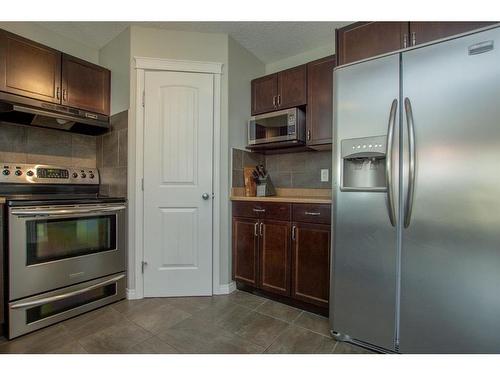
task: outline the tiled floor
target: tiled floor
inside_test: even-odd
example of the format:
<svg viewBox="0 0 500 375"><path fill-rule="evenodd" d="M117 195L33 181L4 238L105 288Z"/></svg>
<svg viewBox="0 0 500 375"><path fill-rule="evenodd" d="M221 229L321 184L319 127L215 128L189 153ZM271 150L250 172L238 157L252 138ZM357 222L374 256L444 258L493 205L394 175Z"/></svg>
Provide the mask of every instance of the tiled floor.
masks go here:
<svg viewBox="0 0 500 375"><path fill-rule="evenodd" d="M360 348L344 343L338 343L330 338L327 319L313 314L243 292L237 291L229 295L209 297L167 298L154 298L131 301L125 300L10 341L0 341L0 353L219 353L371 353Z"/></svg>

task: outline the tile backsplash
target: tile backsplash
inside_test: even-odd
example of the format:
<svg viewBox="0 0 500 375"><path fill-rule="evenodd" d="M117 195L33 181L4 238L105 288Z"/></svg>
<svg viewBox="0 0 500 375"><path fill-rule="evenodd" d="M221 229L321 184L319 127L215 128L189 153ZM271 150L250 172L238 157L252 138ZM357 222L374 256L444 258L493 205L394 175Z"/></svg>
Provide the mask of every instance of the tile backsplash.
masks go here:
<svg viewBox="0 0 500 375"><path fill-rule="evenodd" d="M232 156L233 167L232 174L232 187L243 187L243 167L248 166L254 166L260 163L264 164L270 175L272 182L276 188L323 188L327 189L331 188L331 173L332 155L331 151L313 151L293 153L266 155L259 154L237 149L232 149ZM329 169L329 182L321 182L320 175L322 169Z"/></svg>
<svg viewBox="0 0 500 375"><path fill-rule="evenodd" d="M128 115L128 111L124 111L110 117L110 121L111 127L110 131L96 138L97 169L99 168L101 176L101 180L100 193L106 195L120 197L127 197L127 169Z"/></svg>
<svg viewBox="0 0 500 375"><path fill-rule="evenodd" d="M0 159L2 162L19 163L32 163L51 164L75 167L83 167L96 168L96 137L92 136L77 134L58 130L0 122Z"/></svg>

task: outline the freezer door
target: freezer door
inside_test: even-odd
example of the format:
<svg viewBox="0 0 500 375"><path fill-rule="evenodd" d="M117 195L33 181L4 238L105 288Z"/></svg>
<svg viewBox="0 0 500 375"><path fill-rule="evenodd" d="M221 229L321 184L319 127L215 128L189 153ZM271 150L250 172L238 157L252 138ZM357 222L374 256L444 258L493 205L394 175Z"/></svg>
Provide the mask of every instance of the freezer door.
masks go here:
<svg viewBox="0 0 500 375"><path fill-rule="evenodd" d="M341 189L342 157L348 154L347 149L342 155L342 143L351 149L361 144L370 148L370 140L387 139L390 114L393 102L394 130L391 174L396 217L397 213L398 149L399 55L395 54L367 62L338 69L334 74L335 108L334 132L335 138L333 174L334 210L332 261L332 283L330 305L331 329L341 336L394 351L396 278L396 227L390 223L386 188L380 189L380 179L371 180L372 188L356 191ZM374 161L367 169L367 173L371 173L370 168L383 167L385 163ZM366 184L367 179L355 177L351 185ZM374 147L383 142L371 143L373 150L380 150ZM354 169L357 160L352 160ZM359 142L351 140L360 138ZM384 142L382 152L386 146Z"/></svg>
<svg viewBox="0 0 500 375"><path fill-rule="evenodd" d="M400 351L404 353L500 353L500 168L500 32L498 28L406 52L402 58L403 82L403 95L408 98L407 107L413 114L415 154L415 174L412 212L405 211L407 228L403 229L403 242L401 258L401 302ZM411 183L406 162L403 193L405 200ZM405 160L409 160L410 150L406 140L403 151ZM403 124L404 138L408 139L407 118Z"/></svg>

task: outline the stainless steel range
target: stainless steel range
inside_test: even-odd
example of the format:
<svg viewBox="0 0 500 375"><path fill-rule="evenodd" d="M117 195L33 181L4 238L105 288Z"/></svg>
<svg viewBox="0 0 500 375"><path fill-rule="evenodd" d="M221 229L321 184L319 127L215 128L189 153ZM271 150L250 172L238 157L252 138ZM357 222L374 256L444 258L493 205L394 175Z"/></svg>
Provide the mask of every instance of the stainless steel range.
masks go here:
<svg viewBox="0 0 500 375"><path fill-rule="evenodd" d="M126 206L125 199L99 196L99 174L96 168L76 168L31 164L10 164L0 164L0 196L7 198L4 213L6 220L7 271L8 297L7 321L9 338L13 338L118 300L125 297L125 274L126 252L125 234Z"/></svg>

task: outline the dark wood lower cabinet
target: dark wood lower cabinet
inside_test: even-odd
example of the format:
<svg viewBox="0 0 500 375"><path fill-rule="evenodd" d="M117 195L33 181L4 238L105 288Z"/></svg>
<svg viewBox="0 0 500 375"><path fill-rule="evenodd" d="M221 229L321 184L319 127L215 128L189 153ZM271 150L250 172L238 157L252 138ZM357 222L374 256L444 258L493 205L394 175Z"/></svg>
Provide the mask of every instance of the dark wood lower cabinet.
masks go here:
<svg viewBox="0 0 500 375"><path fill-rule="evenodd" d="M258 244L259 240L258 233L258 220L249 218L233 218L232 232L233 238L232 272L234 280L243 282L253 286L257 286L258 276Z"/></svg>
<svg viewBox="0 0 500 375"><path fill-rule="evenodd" d="M329 291L329 286L330 280L329 275L330 259L331 229L329 225L304 223L294 223L293 227L292 256L292 297L322 307L328 307Z"/></svg>
<svg viewBox="0 0 500 375"><path fill-rule="evenodd" d="M264 290L286 296L290 295L290 234L291 226L289 222L265 220L260 222L260 233L261 237L260 248L260 287Z"/></svg>
<svg viewBox="0 0 500 375"><path fill-rule="evenodd" d="M233 216L233 264L233 278L237 283L238 288L261 294L306 310L328 315L330 252L331 237L330 218L331 206L326 204L298 204L234 202L232 208Z"/></svg>

